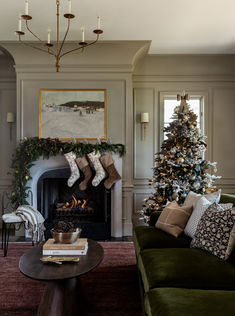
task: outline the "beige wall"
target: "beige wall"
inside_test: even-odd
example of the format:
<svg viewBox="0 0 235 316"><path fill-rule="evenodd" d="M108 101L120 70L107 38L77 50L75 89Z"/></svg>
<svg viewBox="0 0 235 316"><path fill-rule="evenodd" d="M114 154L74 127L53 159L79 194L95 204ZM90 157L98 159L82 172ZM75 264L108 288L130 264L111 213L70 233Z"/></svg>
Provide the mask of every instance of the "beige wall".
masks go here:
<svg viewBox="0 0 235 316"><path fill-rule="evenodd" d="M0 202L4 191L8 191L11 183L11 175L8 173L11 171L10 166L12 154L14 153L16 144L16 124L12 122L12 140L10 140L10 124L6 122L7 112L11 112L16 113L16 82L14 66L14 62L12 58L5 53L1 53L0 58ZM0 215L1 213L1 207L0 209Z"/></svg>
<svg viewBox="0 0 235 316"><path fill-rule="evenodd" d="M204 97L205 133L207 137L208 150L205 157L209 160L218 162L218 170L217 174L222 176L222 179L217 181L217 185L222 188L224 192L235 194L235 166L233 160L235 153L235 146L234 142L235 130L234 118L235 116L235 55L208 55L204 56L176 55L153 56L147 56L136 66L133 78L134 100L134 176L133 180L134 186L134 210L141 209L142 200L148 195L151 190L148 186L148 179L152 177L153 158L153 154L160 150L161 139L162 99L164 94L175 94L185 90L192 95L200 95ZM141 112L150 112L150 122L147 128L147 136L145 142L140 139L140 125L139 116Z"/></svg>

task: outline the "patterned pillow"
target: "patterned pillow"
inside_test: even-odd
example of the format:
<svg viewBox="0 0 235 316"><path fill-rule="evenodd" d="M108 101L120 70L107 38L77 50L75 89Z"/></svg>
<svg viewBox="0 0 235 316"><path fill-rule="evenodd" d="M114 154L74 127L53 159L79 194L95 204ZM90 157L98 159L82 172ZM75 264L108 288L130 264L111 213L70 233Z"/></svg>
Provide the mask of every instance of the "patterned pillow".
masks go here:
<svg viewBox="0 0 235 316"><path fill-rule="evenodd" d="M234 243L232 231L234 232L235 216L235 207L228 210L223 210L218 211L218 205L214 203L210 206L208 208L202 216L197 228L195 235L191 243L190 247L195 248L199 248L207 251L218 257L223 260L229 259L228 258L231 253Z"/></svg>
<svg viewBox="0 0 235 316"><path fill-rule="evenodd" d="M184 233L190 237L193 238L195 234L198 224L202 216L207 209L211 204L206 197L202 196L196 203L194 206L193 204L194 208L192 214L190 217L188 222L184 230ZM221 211L230 209L234 206L233 205L232 203L220 204L215 203L213 204L217 207L217 211Z"/></svg>
<svg viewBox="0 0 235 316"><path fill-rule="evenodd" d="M196 203L196 204L194 207L193 211L185 228L184 231L185 234L192 238L194 237L198 224L202 216L206 210L211 204L206 198L202 196Z"/></svg>

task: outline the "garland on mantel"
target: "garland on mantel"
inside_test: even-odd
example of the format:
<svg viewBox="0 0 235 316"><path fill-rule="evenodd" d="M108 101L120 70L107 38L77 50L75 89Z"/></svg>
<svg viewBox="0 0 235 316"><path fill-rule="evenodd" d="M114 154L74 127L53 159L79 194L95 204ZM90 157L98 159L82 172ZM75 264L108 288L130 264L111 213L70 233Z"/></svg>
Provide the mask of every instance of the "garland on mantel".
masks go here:
<svg viewBox="0 0 235 316"><path fill-rule="evenodd" d="M39 137L27 138L25 137L20 143L16 149L16 153L13 157L11 167L14 171L14 176L12 184L11 202L16 209L19 205L28 204L26 200L28 196L27 190L30 188L27 185L28 180L32 179L30 173L30 169L34 164L35 161L39 159L40 156L47 159L52 156L56 156L58 154L64 154L73 151L77 156L81 156L89 153L95 150L101 153L108 152L118 153L122 157L125 153L125 146L122 144L112 144L105 142L96 143L94 144L82 142L65 142L58 139L46 138L37 138Z"/></svg>

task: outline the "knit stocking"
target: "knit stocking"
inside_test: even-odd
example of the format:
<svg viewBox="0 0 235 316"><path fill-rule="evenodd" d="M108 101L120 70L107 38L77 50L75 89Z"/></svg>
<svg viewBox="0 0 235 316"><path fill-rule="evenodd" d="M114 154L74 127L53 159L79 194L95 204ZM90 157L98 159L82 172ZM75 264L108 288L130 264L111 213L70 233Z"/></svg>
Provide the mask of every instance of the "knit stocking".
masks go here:
<svg viewBox="0 0 235 316"><path fill-rule="evenodd" d="M121 177L117 171L114 165L114 162L111 154L106 154L100 158L100 160L103 166L107 172L108 174L108 178L105 180L104 185L106 189L110 189L115 182L121 179Z"/></svg>
<svg viewBox="0 0 235 316"><path fill-rule="evenodd" d="M80 190L86 190L86 189L92 178L92 172L88 162L85 155L82 155L84 156L78 158L75 160L79 168L83 173L84 175L84 179L79 185Z"/></svg>
<svg viewBox="0 0 235 316"><path fill-rule="evenodd" d="M105 171L102 166L99 160L100 156L101 156L99 152L96 153L95 151L93 152L88 154L88 156L92 163L94 167L96 173L95 176L92 181L92 185L96 187L97 186L99 185L102 180L106 177Z"/></svg>
<svg viewBox="0 0 235 316"><path fill-rule="evenodd" d="M72 187L75 182L79 179L80 175L80 173L76 163L75 162L76 157L75 153L71 151L72 152L67 153L64 155L68 162L71 170L71 174L67 182L67 185L70 187Z"/></svg>

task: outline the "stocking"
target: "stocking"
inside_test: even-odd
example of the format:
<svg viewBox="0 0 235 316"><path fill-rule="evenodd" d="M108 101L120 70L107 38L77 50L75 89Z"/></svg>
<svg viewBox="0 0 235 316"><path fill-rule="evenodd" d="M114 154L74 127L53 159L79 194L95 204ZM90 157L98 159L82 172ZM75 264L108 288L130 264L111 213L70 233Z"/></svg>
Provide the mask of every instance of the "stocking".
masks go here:
<svg viewBox="0 0 235 316"><path fill-rule="evenodd" d="M104 185L106 189L110 189L115 182L121 179L121 177L117 171L114 165L114 162L111 154L106 154L100 158L100 160L103 166L107 172L108 174L108 178L105 180Z"/></svg>
<svg viewBox="0 0 235 316"><path fill-rule="evenodd" d="M71 151L72 152L67 153L64 155L68 162L71 170L71 174L67 182L67 185L70 187L72 187L75 182L79 179L80 175L80 174L79 170L75 162L76 157L75 153Z"/></svg>
<svg viewBox="0 0 235 316"><path fill-rule="evenodd" d="M79 185L80 190L86 190L86 189L92 178L92 172L88 162L85 155L82 155L84 156L78 158L75 160L79 168L83 173L84 175L84 179Z"/></svg>
<svg viewBox="0 0 235 316"><path fill-rule="evenodd" d="M92 185L96 187L96 185L97 187L100 183L106 176L105 172L99 160L100 156L101 156L99 152L96 153L95 151L89 154L88 155L88 156L92 163L94 167L96 173L95 176L92 181Z"/></svg>

